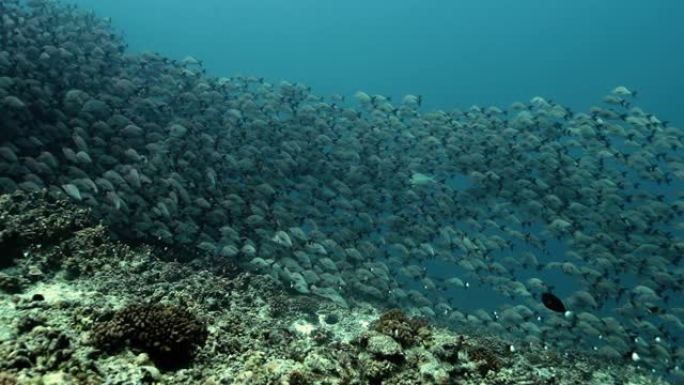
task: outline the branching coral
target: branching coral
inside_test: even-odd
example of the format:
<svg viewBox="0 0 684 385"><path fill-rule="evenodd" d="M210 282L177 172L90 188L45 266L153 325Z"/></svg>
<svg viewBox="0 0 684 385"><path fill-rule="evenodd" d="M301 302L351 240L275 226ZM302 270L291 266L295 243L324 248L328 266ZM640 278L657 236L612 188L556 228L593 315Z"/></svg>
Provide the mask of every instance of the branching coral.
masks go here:
<svg viewBox="0 0 684 385"><path fill-rule="evenodd" d="M179 307L153 304L155 305L131 305L115 313L111 320L99 323L95 328L93 334L93 341L95 345L107 351L112 352L118 351L126 346L146 352L155 363L164 369L172 369L184 366L195 357L196 352L205 342L208 335L206 325L185 309Z"/></svg>

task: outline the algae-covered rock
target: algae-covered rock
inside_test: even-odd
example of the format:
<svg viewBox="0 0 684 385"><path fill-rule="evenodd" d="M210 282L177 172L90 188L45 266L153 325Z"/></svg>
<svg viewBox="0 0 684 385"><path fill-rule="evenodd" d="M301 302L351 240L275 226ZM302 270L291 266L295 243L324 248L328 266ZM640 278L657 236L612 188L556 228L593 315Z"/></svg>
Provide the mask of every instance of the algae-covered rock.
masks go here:
<svg viewBox="0 0 684 385"><path fill-rule="evenodd" d="M371 353L381 358L397 357L401 357L403 354L401 345L392 338L388 336L384 335L374 335L368 339L366 349Z"/></svg>

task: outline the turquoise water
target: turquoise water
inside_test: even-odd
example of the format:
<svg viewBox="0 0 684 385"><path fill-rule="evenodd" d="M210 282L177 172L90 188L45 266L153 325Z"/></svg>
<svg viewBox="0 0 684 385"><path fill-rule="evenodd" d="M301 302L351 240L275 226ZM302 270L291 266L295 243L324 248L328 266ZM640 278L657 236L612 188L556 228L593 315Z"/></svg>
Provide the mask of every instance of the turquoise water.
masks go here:
<svg viewBox="0 0 684 385"><path fill-rule="evenodd" d="M285 79L309 84L318 95L340 94L350 96L358 90L400 98L407 93L423 95L426 107L448 108L495 104L507 106L512 102L540 95L581 110L598 103L602 95L620 83L640 91L638 105L666 120L684 124L684 51L680 46L684 38L684 2L677 0L644 1L590 0L565 1L527 0L508 2L489 0L376 1L262 0L172 0L118 1L79 0L74 2L112 17L115 27L123 31L132 51L153 50L179 59L189 55L201 58L210 72L220 76L238 74L262 76L271 81Z"/></svg>

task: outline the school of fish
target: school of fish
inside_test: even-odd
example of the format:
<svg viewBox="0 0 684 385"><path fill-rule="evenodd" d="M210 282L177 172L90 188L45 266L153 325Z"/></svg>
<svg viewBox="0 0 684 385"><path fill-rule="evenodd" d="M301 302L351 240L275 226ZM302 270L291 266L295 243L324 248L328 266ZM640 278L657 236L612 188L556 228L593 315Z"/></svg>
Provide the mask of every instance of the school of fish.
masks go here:
<svg viewBox="0 0 684 385"><path fill-rule="evenodd" d="M513 343L568 352L578 349L609 359L626 359L646 368L680 375L684 354L684 263L684 132L636 106L636 92L619 85L588 111L578 112L541 96L503 108L474 106L466 109L423 111L421 96L407 95L400 101L359 91L352 98L315 96L306 85L284 81L276 85L256 76L216 77L207 75L199 59L173 60L154 53L131 54L106 19L47 0L2 0L0 8L0 192L48 190L55 197L67 197L91 208L121 239L146 242L230 260L256 272L268 274L294 292L326 298L344 308L359 300L401 309L454 328L467 327L509 338ZM469 292L476 288L491 290L502 298L495 307L473 307ZM565 296L550 275L569 282L573 289Z"/></svg>

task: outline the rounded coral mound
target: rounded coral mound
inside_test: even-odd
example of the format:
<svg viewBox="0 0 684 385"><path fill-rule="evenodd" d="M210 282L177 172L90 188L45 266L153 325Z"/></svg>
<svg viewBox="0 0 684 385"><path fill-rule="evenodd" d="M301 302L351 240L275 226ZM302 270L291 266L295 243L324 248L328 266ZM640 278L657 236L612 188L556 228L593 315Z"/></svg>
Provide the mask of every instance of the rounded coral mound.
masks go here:
<svg viewBox="0 0 684 385"><path fill-rule="evenodd" d="M116 312L110 320L101 322L96 325L93 334L93 341L96 346L108 352L115 352L127 347L146 352L159 367L166 369L174 369L185 366L193 359L198 349L205 344L208 333L206 325L185 309L175 306L153 304L149 305L130 305Z"/></svg>

